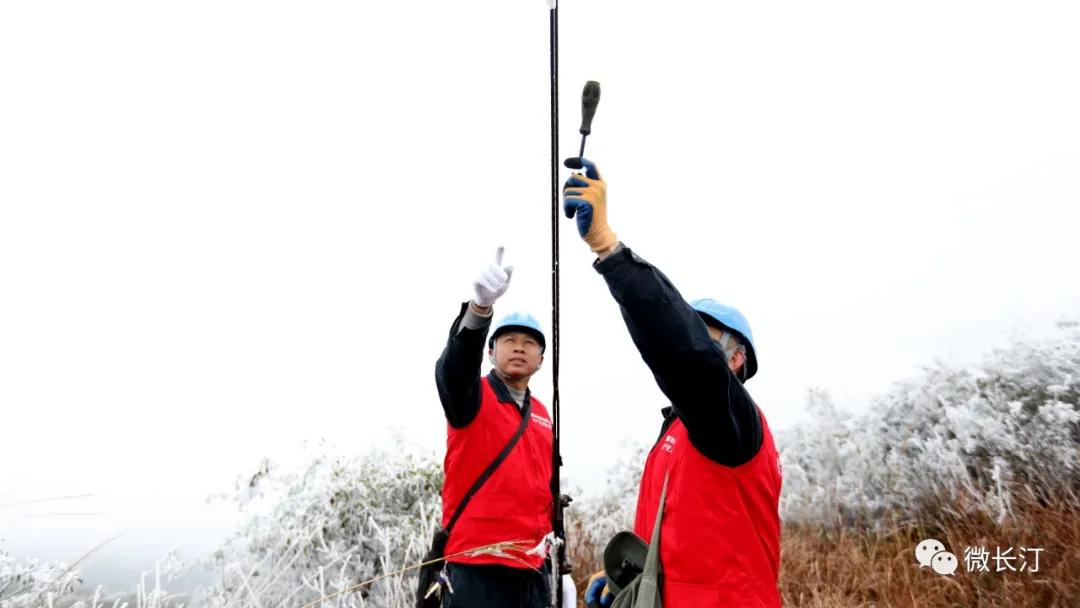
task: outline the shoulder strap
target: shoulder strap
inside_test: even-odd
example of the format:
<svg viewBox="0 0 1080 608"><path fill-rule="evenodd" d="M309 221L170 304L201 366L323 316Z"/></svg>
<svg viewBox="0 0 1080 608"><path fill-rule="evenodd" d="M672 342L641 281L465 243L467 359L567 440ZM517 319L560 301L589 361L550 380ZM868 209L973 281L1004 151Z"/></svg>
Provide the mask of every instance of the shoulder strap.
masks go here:
<svg viewBox="0 0 1080 608"><path fill-rule="evenodd" d="M514 434L500 452L475 481L464 496L450 520L446 528L447 532L450 532L466 507L476 493L506 458L523 434L531 418L531 411L532 403L531 399L522 412L522 420Z"/></svg>
<svg viewBox="0 0 1080 608"><path fill-rule="evenodd" d="M660 500L654 524L652 535L643 570L639 577L635 596L628 608L662 608L662 596L660 586L660 574L662 566L660 562L661 536L661 529L668 485L669 474L665 474Z"/></svg>

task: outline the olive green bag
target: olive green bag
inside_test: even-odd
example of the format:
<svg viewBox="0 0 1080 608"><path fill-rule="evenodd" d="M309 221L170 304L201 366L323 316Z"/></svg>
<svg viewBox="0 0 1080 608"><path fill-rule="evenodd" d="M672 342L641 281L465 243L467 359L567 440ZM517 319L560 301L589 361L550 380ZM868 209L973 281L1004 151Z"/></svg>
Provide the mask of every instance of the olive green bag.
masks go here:
<svg viewBox="0 0 1080 608"><path fill-rule="evenodd" d="M666 475L664 482L651 540L649 544L642 572L638 575L626 586L618 592L611 608L661 608L662 604L659 578L661 573L661 565L659 560L661 528L668 479Z"/></svg>

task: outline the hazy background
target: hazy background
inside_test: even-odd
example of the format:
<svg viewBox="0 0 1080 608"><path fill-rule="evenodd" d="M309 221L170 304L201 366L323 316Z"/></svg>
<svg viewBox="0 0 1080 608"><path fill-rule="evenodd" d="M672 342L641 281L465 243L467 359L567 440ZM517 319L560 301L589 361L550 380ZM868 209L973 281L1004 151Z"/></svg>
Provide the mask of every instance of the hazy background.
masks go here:
<svg viewBox="0 0 1080 608"><path fill-rule="evenodd" d="M451 321L499 243L516 275L496 314L527 307L550 326L548 14L541 0L451 2L44 2L0 4L0 538L15 555L72 561L108 537L125 534L86 561L87 581L127 586L171 546L190 557L213 548L235 521L234 509L204 503L266 457L296 462L304 441L322 439L348 453L381 444L442 453L445 431L431 373ZM748 386L776 429L800 423L807 388L822 387L855 410L935 358L964 362L1016 335L1040 335L1080 308L1077 280L1080 168L1080 8L1070 2L623 2L578 0L561 5L562 152L576 154L580 88L588 78L602 82L603 95L587 150L609 182L610 222L624 242L665 271L687 298L710 296L741 307L754 327L762 370ZM654 440L664 403L571 222L563 221L562 396L566 479L591 491L623 443ZM550 364L533 381L537 396L550 397ZM81 493L90 497L25 503Z"/></svg>

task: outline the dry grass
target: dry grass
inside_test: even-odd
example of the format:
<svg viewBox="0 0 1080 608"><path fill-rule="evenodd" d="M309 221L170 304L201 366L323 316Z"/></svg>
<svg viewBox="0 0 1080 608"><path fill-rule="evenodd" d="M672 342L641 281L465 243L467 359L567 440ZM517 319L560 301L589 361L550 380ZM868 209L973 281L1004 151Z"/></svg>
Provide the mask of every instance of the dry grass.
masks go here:
<svg viewBox="0 0 1080 608"><path fill-rule="evenodd" d="M1013 517L1001 525L982 514L964 515L941 508L924 507L918 524L897 524L877 533L863 526L786 525L783 534L780 586L785 606L811 608L868 607L1033 607L1060 608L1080 606L1080 504L1073 500L1059 500L1047 505L1030 499L1013 503ZM963 562L964 547L987 547L992 556L995 547L1042 548L1038 572L996 572L992 559L989 573L968 572ZM960 569L949 578L917 565L914 555L915 546L926 537L941 540L961 561ZM597 547L574 541L571 552L578 589L583 593L585 580L597 566ZM573 540L584 538L579 530L568 530Z"/></svg>
<svg viewBox="0 0 1080 608"><path fill-rule="evenodd" d="M782 543L782 568L780 584L785 606L818 607L856 606L901 607L1000 606L1080 607L1080 507L1073 501L1060 500L1048 505L1029 500L1014 504L1013 517L1001 525L982 514L963 515L940 509L924 509L923 523L898 525L880 533L854 527L828 529L820 526L786 526ZM991 572L968 572L962 560L965 547L987 547L992 556L996 548L1042 548L1038 572L996 572L993 560L989 564ZM914 547L926 537L941 540L962 562L954 577L941 576L926 568L919 568L914 557Z"/></svg>

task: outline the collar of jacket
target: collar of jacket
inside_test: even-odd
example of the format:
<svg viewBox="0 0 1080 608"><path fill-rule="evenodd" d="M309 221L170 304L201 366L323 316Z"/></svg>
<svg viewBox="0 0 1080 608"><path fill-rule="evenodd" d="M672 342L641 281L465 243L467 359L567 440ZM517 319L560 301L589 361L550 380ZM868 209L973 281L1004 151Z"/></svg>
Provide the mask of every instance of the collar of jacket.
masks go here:
<svg viewBox="0 0 1080 608"><path fill-rule="evenodd" d="M498 378L494 371L490 371L487 377L494 392L499 402L512 405L522 411L530 404L530 389L526 388L524 398L520 408L511 395L508 388L502 380Z"/></svg>
<svg viewBox="0 0 1080 608"><path fill-rule="evenodd" d="M657 442L661 439L678 417L677 413L672 406L668 406L661 409L661 413L664 418L659 436Z"/></svg>

